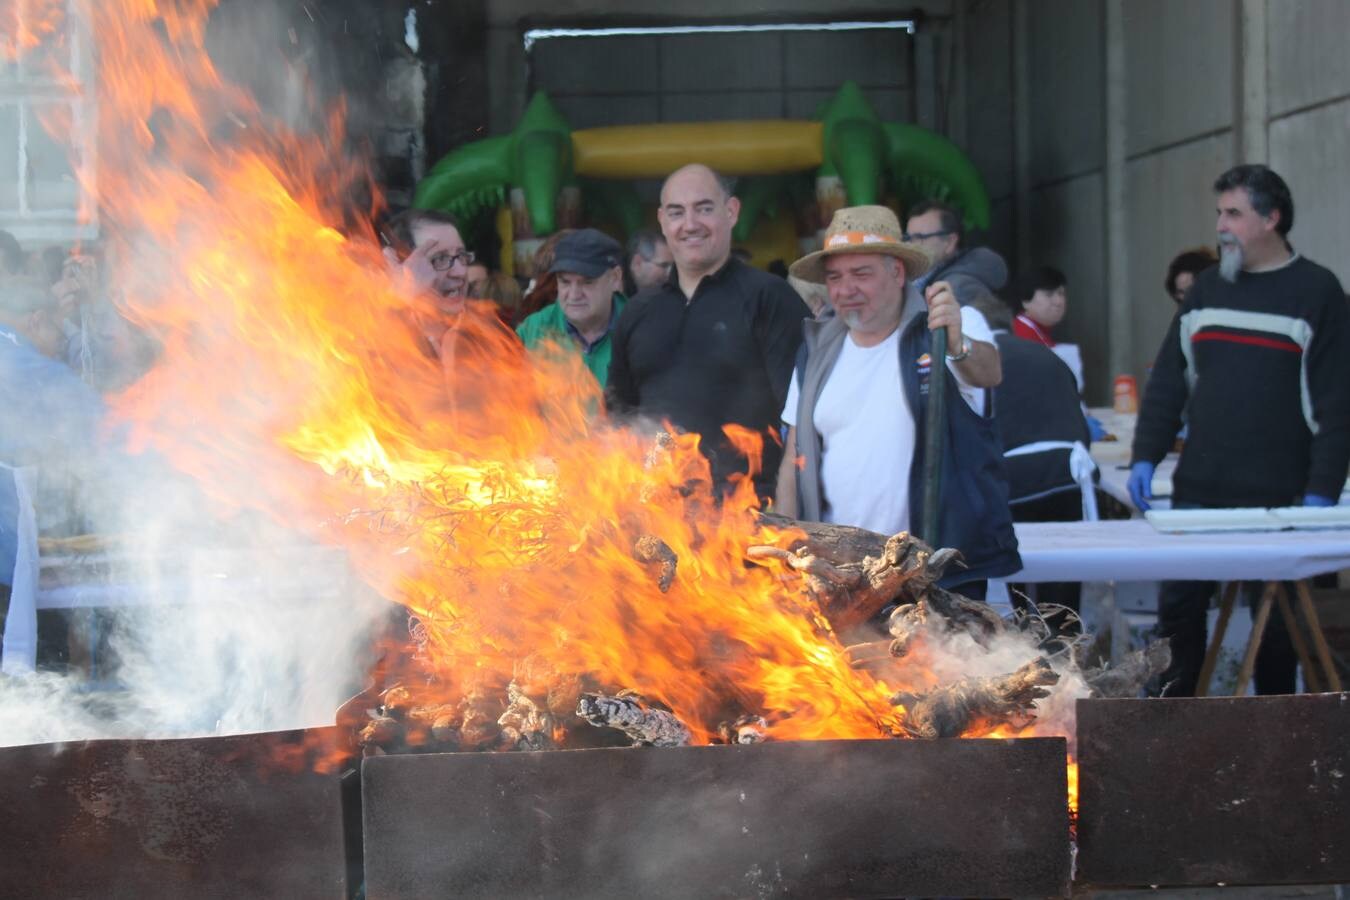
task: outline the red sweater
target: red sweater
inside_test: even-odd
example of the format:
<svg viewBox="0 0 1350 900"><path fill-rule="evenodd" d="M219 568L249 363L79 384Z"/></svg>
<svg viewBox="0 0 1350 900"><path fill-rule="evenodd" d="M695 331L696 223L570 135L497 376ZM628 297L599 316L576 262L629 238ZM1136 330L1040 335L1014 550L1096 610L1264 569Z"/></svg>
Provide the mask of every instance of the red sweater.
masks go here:
<svg viewBox="0 0 1350 900"><path fill-rule="evenodd" d="M1012 331L1015 336L1036 342L1048 347L1054 347L1056 343L1050 336L1049 332L1025 314L1019 314L1014 318Z"/></svg>

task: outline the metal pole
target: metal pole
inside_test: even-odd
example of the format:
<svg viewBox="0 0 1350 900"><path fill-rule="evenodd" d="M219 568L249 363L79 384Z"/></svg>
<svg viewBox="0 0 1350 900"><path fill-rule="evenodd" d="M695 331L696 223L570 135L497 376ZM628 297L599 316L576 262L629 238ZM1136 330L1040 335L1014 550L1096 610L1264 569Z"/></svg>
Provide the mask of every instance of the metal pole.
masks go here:
<svg viewBox="0 0 1350 900"><path fill-rule="evenodd" d="M935 548L939 547L941 472L946 421L946 368L947 348L946 327L939 327L931 332L930 356L931 360L925 427L923 478L923 511L920 538Z"/></svg>

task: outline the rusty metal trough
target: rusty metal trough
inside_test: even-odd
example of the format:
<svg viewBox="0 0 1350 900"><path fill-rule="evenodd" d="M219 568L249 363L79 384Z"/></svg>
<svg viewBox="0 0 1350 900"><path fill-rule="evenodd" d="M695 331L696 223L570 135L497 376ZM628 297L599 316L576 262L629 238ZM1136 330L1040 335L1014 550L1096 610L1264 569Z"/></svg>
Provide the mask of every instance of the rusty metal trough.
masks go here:
<svg viewBox="0 0 1350 900"><path fill-rule="evenodd" d="M1080 701L1078 708L1078 746L1080 757L1079 880L1096 885L1267 885L1350 882L1350 693L1271 697Z"/></svg>
<svg viewBox="0 0 1350 900"><path fill-rule="evenodd" d="M349 733L334 728L208 739L112 741L0 748L0 897L108 898L345 897L363 886L370 900L422 897L703 897L1066 896L1071 888L1063 740L835 741L730 746L384 756L365 759L357 772L315 771L314 758L331 758ZM1350 882L1350 693L1272 698L1080 701L1079 710L1080 813L1077 887Z"/></svg>
<svg viewBox="0 0 1350 900"><path fill-rule="evenodd" d="M106 740L64 745L35 745L0 749L0 898L61 898L67 900L222 898L342 898L346 892L342 807L337 775L315 772L312 755L337 745L336 728L213 738L173 740Z"/></svg>
<svg viewBox="0 0 1350 900"><path fill-rule="evenodd" d="M367 895L374 900L431 897L767 897L1056 896L1068 891L1070 866L1063 739L1024 740L834 741L662 749L606 749L533 753L388 756L365 759L362 773Z"/></svg>

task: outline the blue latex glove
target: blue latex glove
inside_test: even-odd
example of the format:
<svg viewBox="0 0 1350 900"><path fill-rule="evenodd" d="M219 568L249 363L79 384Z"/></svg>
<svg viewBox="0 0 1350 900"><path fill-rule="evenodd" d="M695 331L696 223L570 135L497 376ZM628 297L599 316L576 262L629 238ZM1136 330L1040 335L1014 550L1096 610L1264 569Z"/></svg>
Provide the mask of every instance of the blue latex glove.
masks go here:
<svg viewBox="0 0 1350 900"><path fill-rule="evenodd" d="M1335 500L1322 496L1314 494L1305 494L1303 505L1306 507L1332 507L1337 505Z"/></svg>
<svg viewBox="0 0 1350 900"><path fill-rule="evenodd" d="M1100 441L1107 436L1107 431L1103 424L1095 416L1087 415L1086 420L1089 431L1091 441Z"/></svg>
<svg viewBox="0 0 1350 900"><path fill-rule="evenodd" d="M1148 511L1152 505L1147 501L1152 500L1151 485L1155 470L1155 465L1150 462L1135 462L1131 467L1127 485L1128 492L1132 501L1140 511Z"/></svg>

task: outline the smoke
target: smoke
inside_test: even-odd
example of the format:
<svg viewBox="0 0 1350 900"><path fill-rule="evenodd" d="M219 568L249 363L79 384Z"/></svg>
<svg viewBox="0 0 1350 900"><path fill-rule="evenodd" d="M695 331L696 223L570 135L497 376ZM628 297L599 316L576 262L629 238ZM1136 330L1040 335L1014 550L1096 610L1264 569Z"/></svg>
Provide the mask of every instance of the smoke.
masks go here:
<svg viewBox="0 0 1350 900"><path fill-rule="evenodd" d="M345 554L261 518L223 508L152 455L136 456L105 446L91 456L46 474L77 491L86 531L116 538L106 553L47 558L42 601L105 608L97 614L73 617L73 621L98 623L102 634L71 626L72 655L82 671L65 676L49 672L0 677L0 745L111 738L180 737L234 734L331 725L340 702L361 688L374 644L392 608L352 575Z"/></svg>
<svg viewBox="0 0 1350 900"><path fill-rule="evenodd" d="M970 678L989 678L1008 675L1027 663L1047 655L1037 631L1013 628L978 642L968 632L947 630L942 626L933 626L931 618L910 657L900 661L899 671L908 691L922 693L929 688ZM1047 656L1048 661L1060 680L1048 688L1048 695L1034 703L1034 719L1013 729L1019 737L1036 737L1062 736L1068 739L1070 753L1074 752L1076 729L1076 702L1091 695L1073 652L1067 650Z"/></svg>

